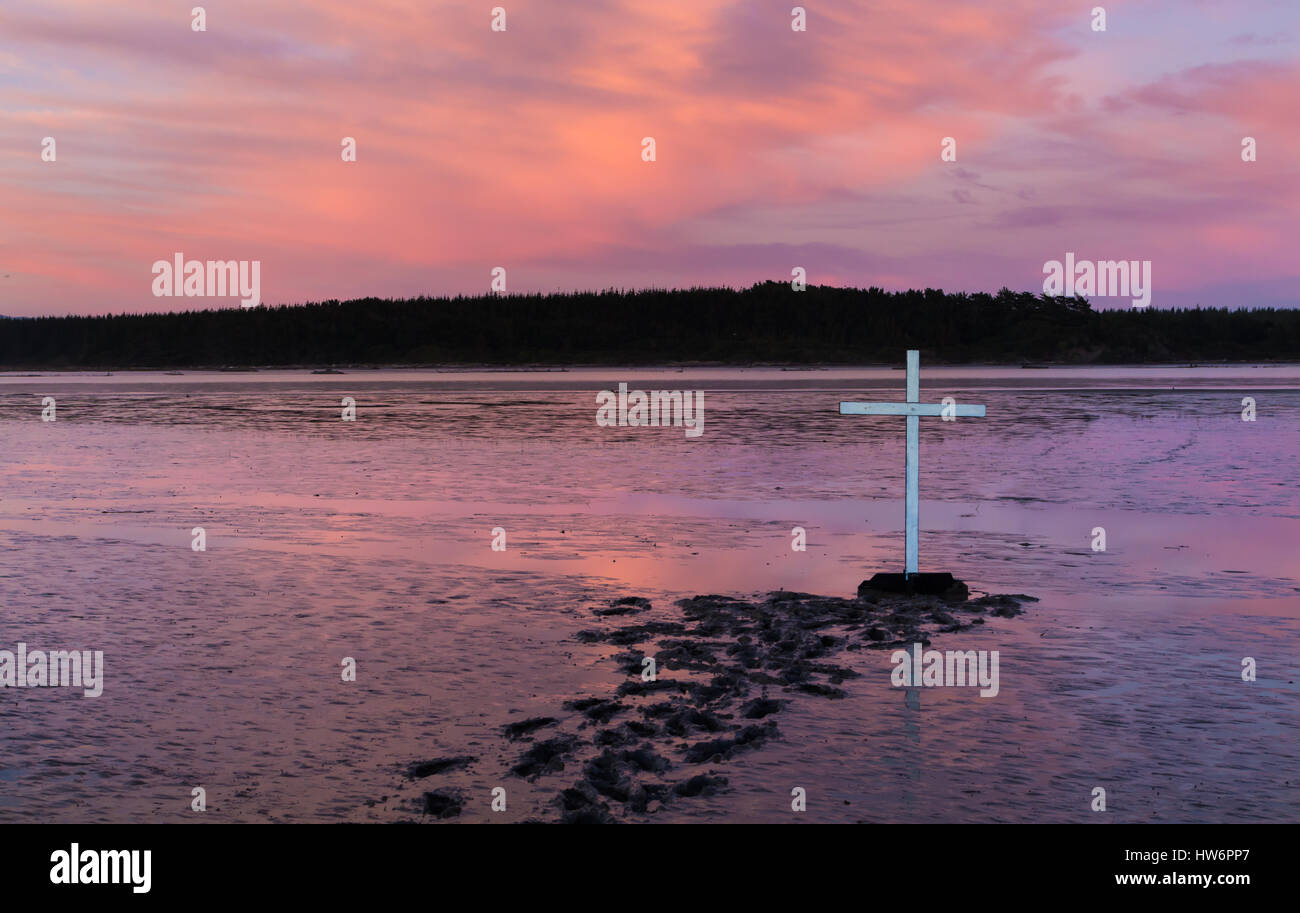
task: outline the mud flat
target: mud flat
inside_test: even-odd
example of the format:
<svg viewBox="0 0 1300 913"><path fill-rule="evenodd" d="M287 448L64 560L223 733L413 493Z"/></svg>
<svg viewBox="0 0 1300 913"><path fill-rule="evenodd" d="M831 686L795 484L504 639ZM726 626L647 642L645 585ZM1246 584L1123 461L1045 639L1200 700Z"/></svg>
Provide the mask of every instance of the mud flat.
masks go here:
<svg viewBox="0 0 1300 913"><path fill-rule="evenodd" d="M608 647L610 660L628 677L609 693L575 696L549 715L513 722L501 728L501 738L518 752L508 775L556 787L550 820L566 823L607 823L650 820L662 807L727 790L726 767L781 737L779 722L793 695L804 694L830 700L845 698L842 683L861 674L853 668L851 650L896 650L985 623L985 618L1018 616L1034 597L1019 594L970 597L966 584L959 581L939 595L906 595L875 589L866 581L850 599L777 590L758 602L714 594L678 600L675 620L649 619L654 606L642 597L626 597L590 611L599 626L580 631L578 641ZM459 811L459 794L436 783L413 810L429 820L454 817ZM474 761L458 757L411 763L408 777L435 780ZM654 675L650 676L646 657L654 658Z"/></svg>

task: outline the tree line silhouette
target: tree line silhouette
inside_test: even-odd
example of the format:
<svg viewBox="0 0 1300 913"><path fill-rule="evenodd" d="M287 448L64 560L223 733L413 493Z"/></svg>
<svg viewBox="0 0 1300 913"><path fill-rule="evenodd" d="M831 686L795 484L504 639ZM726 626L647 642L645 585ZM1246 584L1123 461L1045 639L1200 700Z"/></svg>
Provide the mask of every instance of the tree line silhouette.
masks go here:
<svg viewBox="0 0 1300 913"><path fill-rule="evenodd" d="M1300 360L1300 310L1204 308L1095 310L1083 299L1000 291L997 295L811 286L797 293L785 282L763 282L746 289L707 288L434 298L334 300L303 305L190 311L178 313L0 319L0 368L182 368L256 366L399 365L657 364L675 362L825 364L897 362L903 348L923 348L932 362L1051 362L1085 364L1238 360Z"/></svg>

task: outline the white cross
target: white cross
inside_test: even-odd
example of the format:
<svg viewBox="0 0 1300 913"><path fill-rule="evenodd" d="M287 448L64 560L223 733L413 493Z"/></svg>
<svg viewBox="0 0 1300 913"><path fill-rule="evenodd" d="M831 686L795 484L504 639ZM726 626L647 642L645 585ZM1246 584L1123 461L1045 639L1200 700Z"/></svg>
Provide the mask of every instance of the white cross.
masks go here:
<svg viewBox="0 0 1300 913"><path fill-rule="evenodd" d="M939 416L945 414L968 417L985 417L985 405L919 404L919 350L908 350L906 354L906 402L872 403L840 402L840 415L883 415L906 416L906 486L905 509L906 534L905 543L905 576L918 573L919 488L918 483L919 455L919 416Z"/></svg>

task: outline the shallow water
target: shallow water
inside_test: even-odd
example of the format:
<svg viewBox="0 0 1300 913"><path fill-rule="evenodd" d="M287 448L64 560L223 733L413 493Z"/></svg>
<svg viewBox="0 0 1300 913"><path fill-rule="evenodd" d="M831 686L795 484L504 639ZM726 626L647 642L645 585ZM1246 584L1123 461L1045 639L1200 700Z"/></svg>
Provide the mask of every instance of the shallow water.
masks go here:
<svg viewBox="0 0 1300 913"><path fill-rule="evenodd" d="M417 372L0 376L0 649L103 649L106 681L101 698L67 688L0 690L0 820L115 821L394 820L411 817L423 789L452 785L470 796L462 821L552 817L547 802L573 779L572 770L530 783L504 774L525 746L501 740L501 725L533 715L560 715L564 699L607 693L626 679L601 647L575 641L596 606L628 594L653 598L656 618L678 617L671 600L706 592L754 594L780 588L846 595L869 573L901 566L903 420L837 415L840 399L901 400L901 370L586 369L563 372ZM890 685L888 652L857 652L844 701L793 694L776 742L713 768L731 781L723 794L670 804L655 821L1293 821L1300 817L1300 493L1300 367L1076 369L928 368L922 364L922 401L985 402L987 419L921 420L921 569L950 570L979 590L1039 596L1026 615L936 639L938 649L1000 650L1000 694L990 699L964 688L924 688L910 700ZM629 387L705 390L704 434L691 440L678 428L597 428L595 391ZM409 762L464 753L479 758L470 769L411 784L401 774ZM508 788L507 812L488 811L491 788ZM808 790L808 812L790 812L792 787ZM57 422L40 422L42 397L57 398ZM357 659L358 681L339 681L342 657ZM193 786L206 788L208 811L189 811ZM340 421L341 397L357 400L357 422ZM807 529L807 552L790 550L792 527ZM1241 421L1242 397L1257 399L1258 421ZM1258 661L1258 681L1241 682L1241 659ZM1089 810L1096 786L1107 790L1107 814ZM207 551L190 550L194 526L206 529ZM506 529L507 551L490 549L494 526ZM1106 528L1107 551L1091 550L1095 526Z"/></svg>

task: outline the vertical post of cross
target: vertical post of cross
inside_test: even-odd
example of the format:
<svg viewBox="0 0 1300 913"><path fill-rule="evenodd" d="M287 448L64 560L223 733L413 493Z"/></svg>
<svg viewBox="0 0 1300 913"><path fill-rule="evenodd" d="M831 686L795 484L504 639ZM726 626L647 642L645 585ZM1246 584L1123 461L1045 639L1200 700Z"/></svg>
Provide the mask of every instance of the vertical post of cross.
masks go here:
<svg viewBox="0 0 1300 913"><path fill-rule="evenodd" d="M905 575L910 576L918 573L919 487L919 415L906 415L905 506ZM906 403L919 403L919 350L906 350Z"/></svg>
<svg viewBox="0 0 1300 913"><path fill-rule="evenodd" d="M919 417L935 416L950 420L959 417L983 417L987 414L985 405L961 404L945 396L946 403L919 403L919 350L907 350L906 355L906 402L840 402L839 407L840 415L885 415L906 417L905 506L905 570L903 574L877 574L872 579L872 585L898 592L912 592L914 587L932 587L921 592L943 592L953 584L952 575L947 573L920 573L918 568L919 492Z"/></svg>

